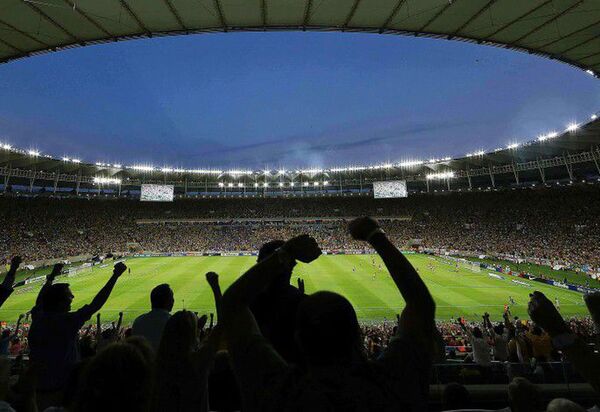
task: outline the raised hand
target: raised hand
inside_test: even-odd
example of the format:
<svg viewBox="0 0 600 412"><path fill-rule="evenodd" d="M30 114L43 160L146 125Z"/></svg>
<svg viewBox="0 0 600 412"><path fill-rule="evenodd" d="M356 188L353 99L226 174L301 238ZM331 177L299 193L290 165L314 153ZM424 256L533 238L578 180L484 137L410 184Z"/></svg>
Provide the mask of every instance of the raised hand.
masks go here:
<svg viewBox="0 0 600 412"><path fill-rule="evenodd" d="M22 258L19 256L14 256L11 260L10 271L16 272L18 268L22 262Z"/></svg>
<svg viewBox="0 0 600 412"><path fill-rule="evenodd" d="M532 320L541 327L553 337L564 333L568 333L569 330L562 317L556 308L548 298L543 293L536 291L530 295L531 299L528 306L528 311Z"/></svg>
<svg viewBox="0 0 600 412"><path fill-rule="evenodd" d="M349 223L349 231L351 235L354 239L364 241L368 241L370 236L378 230L381 230L378 222L370 217L361 217L355 219Z"/></svg>
<svg viewBox="0 0 600 412"><path fill-rule="evenodd" d="M47 276L47 280L52 283L58 275L60 275L64 266L62 263L56 263L53 267L53 269L51 273Z"/></svg>
<svg viewBox="0 0 600 412"><path fill-rule="evenodd" d="M281 248L286 251L295 259L305 263L310 263L319 257L322 253L315 239L310 236L305 234L293 238L287 241Z"/></svg>
<svg viewBox="0 0 600 412"><path fill-rule="evenodd" d="M211 271L206 273L206 279L210 286L214 288L215 286L219 286L219 275L216 273Z"/></svg>
<svg viewBox="0 0 600 412"><path fill-rule="evenodd" d="M120 276L126 271L127 267L123 262L118 262L118 263L114 265L113 276L118 277Z"/></svg>
<svg viewBox="0 0 600 412"><path fill-rule="evenodd" d="M208 319L207 315L205 314L204 314L198 318L198 329L199 331L203 331Z"/></svg>

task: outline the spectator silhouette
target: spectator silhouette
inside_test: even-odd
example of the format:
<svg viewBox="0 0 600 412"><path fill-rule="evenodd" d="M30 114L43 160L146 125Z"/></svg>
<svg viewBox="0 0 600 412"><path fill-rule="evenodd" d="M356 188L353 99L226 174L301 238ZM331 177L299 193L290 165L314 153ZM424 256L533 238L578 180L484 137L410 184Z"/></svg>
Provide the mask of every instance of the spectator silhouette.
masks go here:
<svg viewBox="0 0 600 412"><path fill-rule="evenodd" d="M113 274L105 285L94 298L91 303L82 307L76 311L71 312L71 304L74 297L67 283L53 284L54 279L61 269L63 265L57 265L39 292L35 305L31 312L32 321L29 333L30 359L39 366L38 379L38 402L41 409L48 406L58 405L62 396L61 392L73 367L80 359L78 344L78 334L80 329L88 319L104 305L118 279L126 268L125 264L117 263L114 267Z"/></svg>
<svg viewBox="0 0 600 412"><path fill-rule="evenodd" d="M262 335L269 340L275 350L288 362L297 363L299 356L294 337L297 308L306 294L290 284L293 267L280 269L275 278L256 298L250 305L250 309L260 329ZM264 244L259 251L257 262L261 262L286 243L281 240L274 240Z"/></svg>
<svg viewBox="0 0 600 412"><path fill-rule="evenodd" d="M234 367L240 383L245 410L283 411L288 410L343 410L358 411L381 410L426 410L427 406L431 360L434 345L433 336L435 305L428 290L416 271L387 237L375 220L368 218L359 218L350 223L350 233L355 239L368 242L382 258L406 303L399 320L398 334L390 341L387 349L377 361L367 361L362 344L362 339L356 314L350 302L341 295L331 292L318 292L308 296L299 304L295 332L304 366L300 368L290 366L263 336L248 305L277 278L282 271L292 271L296 260L309 263L318 258L321 252L314 239L305 235L290 239L234 282L222 297L223 322Z"/></svg>
<svg viewBox="0 0 600 412"><path fill-rule="evenodd" d="M152 290L150 295L151 305L151 311L141 315L134 320L132 327L132 335L145 337L155 351L158 349L164 328L171 315L170 314L174 304L174 295L172 290L168 284L162 284L157 286Z"/></svg>

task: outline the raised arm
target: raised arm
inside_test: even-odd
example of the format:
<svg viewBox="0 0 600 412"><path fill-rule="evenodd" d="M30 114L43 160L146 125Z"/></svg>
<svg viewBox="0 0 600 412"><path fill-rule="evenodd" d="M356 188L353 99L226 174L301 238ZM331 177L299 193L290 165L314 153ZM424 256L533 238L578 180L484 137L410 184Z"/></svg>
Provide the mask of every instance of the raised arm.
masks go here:
<svg viewBox="0 0 600 412"><path fill-rule="evenodd" d="M273 254L256 264L233 283L226 291L221 300L221 311L226 324L224 329L228 340L261 333L253 316L248 307L267 286L282 272L281 268L290 269L294 266L296 260L307 263L311 262L320 256L321 252L315 240L307 235L302 235L289 240Z"/></svg>
<svg viewBox="0 0 600 412"><path fill-rule="evenodd" d="M220 320L221 314L221 304L222 294L219 282L219 275L214 272L207 272L206 275L206 279L213 293L215 304L218 319ZM212 315L211 317L211 329L212 327Z"/></svg>
<svg viewBox="0 0 600 412"><path fill-rule="evenodd" d="M11 264L9 269L3 281L0 285L0 308L3 304L13 292L13 286L18 268L22 261L19 256L16 256L11 259Z"/></svg>
<svg viewBox="0 0 600 412"><path fill-rule="evenodd" d="M571 362L576 371L587 380L596 392L600 394L600 354L595 353L582 339L574 334L567 325L558 311L552 303L543 293L537 291L532 294L528 309L531 319L545 330L552 338L553 345L556 349L561 350L569 362Z"/></svg>
<svg viewBox="0 0 600 412"><path fill-rule="evenodd" d="M52 272L47 276L44 284L40 290L36 299L35 308L41 308L43 302L44 296L47 291L53 283L55 279L62 271L64 265L61 263L56 263L53 267Z"/></svg>
<svg viewBox="0 0 600 412"><path fill-rule="evenodd" d="M106 302L112 291L118 279L127 268L125 264L119 261L114 267L112 276L110 278L103 288L99 291L90 304L90 315L95 312L101 309Z"/></svg>
<svg viewBox="0 0 600 412"><path fill-rule="evenodd" d="M430 339L433 333L435 309L435 303L425 284L411 264L387 237L385 233L374 219L367 217L363 217L351 221L349 227L350 233L354 239L368 242L373 247L383 260L393 280L406 303L405 307L402 312L400 321L402 330Z"/></svg>

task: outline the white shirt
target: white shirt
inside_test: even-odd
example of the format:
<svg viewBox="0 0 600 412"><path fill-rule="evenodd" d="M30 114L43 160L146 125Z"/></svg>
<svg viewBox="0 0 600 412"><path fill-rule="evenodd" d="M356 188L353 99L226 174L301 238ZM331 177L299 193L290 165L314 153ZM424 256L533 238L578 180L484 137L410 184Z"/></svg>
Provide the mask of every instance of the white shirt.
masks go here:
<svg viewBox="0 0 600 412"><path fill-rule="evenodd" d="M473 359L475 363L480 365L489 366L491 363L490 347L485 340L481 338L477 338L473 337L471 341L473 352Z"/></svg>
<svg viewBox="0 0 600 412"><path fill-rule="evenodd" d="M151 311L141 315L134 320L132 327L132 336L142 336L146 338L155 351L157 351L161 340L164 328L171 315L169 312L163 309L152 309Z"/></svg>

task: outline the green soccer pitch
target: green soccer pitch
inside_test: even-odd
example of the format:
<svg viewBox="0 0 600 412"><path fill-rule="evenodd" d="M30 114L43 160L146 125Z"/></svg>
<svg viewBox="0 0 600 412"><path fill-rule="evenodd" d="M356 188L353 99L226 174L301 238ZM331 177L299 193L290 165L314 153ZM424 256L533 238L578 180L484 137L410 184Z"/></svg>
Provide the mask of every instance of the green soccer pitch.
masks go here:
<svg viewBox="0 0 600 412"><path fill-rule="evenodd" d="M512 314L527 319L528 294L539 289L552 300L559 299L561 313L565 316L586 315L587 311L580 293L501 274L502 279L490 276L490 271L483 269L478 273L466 268L456 268L442 259L424 255L408 254L408 258L424 279L432 294L437 305L436 318L442 320L463 316L470 319L479 319L483 312L488 311L493 319L500 320L504 304L509 303L509 295L515 300L516 305L510 305ZM212 271L219 273L223 292L242 273L254 263L256 257L149 257L128 259L126 263L131 269L131 273L125 272L119 280L105 306L101 311L102 322L109 322L117 319L119 310L124 312L124 324L130 323L137 315L148 310L150 306L149 295L152 288L161 283L169 283L175 292L175 311L184 308L201 313L214 312L214 301L209 287L205 279L205 272ZM296 284L298 276L305 280L306 294L321 290L329 290L343 294L352 302L360 319L364 321L375 321L394 318L402 309L404 302L379 257L372 255L330 255L321 257L309 265L300 264L295 268L292 283ZM71 277L60 277L57 282L69 282L75 295L73 309L90 302L109 277L113 267L95 267ZM0 321L14 322L19 314L31 309L42 283L38 282L18 288L0 310ZM525 282L527 286L512 281Z"/></svg>

